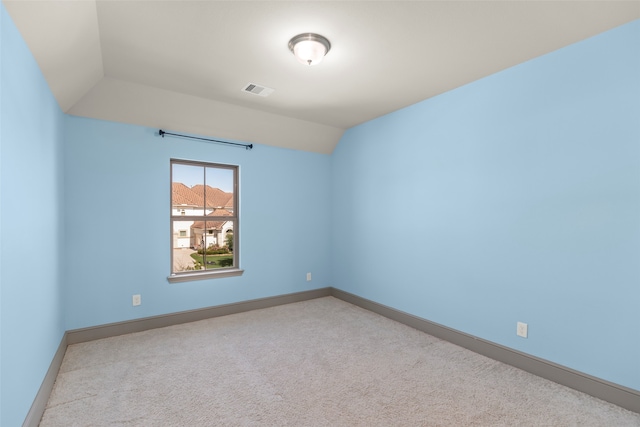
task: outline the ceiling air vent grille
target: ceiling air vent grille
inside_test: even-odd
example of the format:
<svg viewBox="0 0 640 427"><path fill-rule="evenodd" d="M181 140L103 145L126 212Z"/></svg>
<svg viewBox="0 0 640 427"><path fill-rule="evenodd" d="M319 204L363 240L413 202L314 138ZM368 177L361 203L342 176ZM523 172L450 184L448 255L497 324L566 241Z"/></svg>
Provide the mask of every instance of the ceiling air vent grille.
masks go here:
<svg viewBox="0 0 640 427"><path fill-rule="evenodd" d="M274 92L274 89L269 88L252 83L248 83L248 84L244 86L241 90L245 92L260 96L265 97L269 95Z"/></svg>

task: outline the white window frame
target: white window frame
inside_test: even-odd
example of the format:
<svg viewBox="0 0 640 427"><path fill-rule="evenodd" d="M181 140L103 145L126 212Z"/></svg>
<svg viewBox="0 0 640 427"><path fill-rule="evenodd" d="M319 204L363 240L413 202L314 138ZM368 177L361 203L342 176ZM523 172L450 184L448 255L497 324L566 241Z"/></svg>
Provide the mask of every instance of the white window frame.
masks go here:
<svg viewBox="0 0 640 427"><path fill-rule="evenodd" d="M239 189L239 166L198 161L175 159L170 159L170 180L169 185L170 189L169 206L170 212L169 216L170 240L170 274L167 279L170 283L237 276L242 275L244 271L240 267L240 251L239 238L240 234ZM206 216L206 209L202 215L185 215L180 212L176 215L173 214L173 164L188 165L206 168L228 169L233 171L233 215L220 217L212 216ZM174 236L174 222L191 220L196 221L233 221L233 266L213 269L193 270L178 272L173 271L174 262L173 258L174 250L173 244ZM207 186L204 175L202 184Z"/></svg>

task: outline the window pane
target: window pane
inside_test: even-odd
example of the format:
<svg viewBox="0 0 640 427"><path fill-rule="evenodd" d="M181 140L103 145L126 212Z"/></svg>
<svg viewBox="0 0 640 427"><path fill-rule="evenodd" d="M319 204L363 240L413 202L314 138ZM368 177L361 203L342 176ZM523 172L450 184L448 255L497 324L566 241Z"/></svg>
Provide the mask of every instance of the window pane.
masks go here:
<svg viewBox="0 0 640 427"><path fill-rule="evenodd" d="M193 256L196 262L207 269L229 268L234 266L233 239L233 229L234 221L228 220L221 220L219 221L195 221L193 228L195 241L197 242L197 252Z"/></svg>
<svg viewBox="0 0 640 427"><path fill-rule="evenodd" d="M233 196L234 186L234 171L230 169L207 167L206 170L204 194L207 210L206 214L210 214L217 209L223 209L232 213L234 200Z"/></svg>
<svg viewBox="0 0 640 427"><path fill-rule="evenodd" d="M233 193L233 179L234 171L230 169L207 167L206 170L206 183L213 188L217 188L225 192L229 193Z"/></svg>
<svg viewBox="0 0 640 427"><path fill-rule="evenodd" d="M194 249L194 237L192 225L193 221L173 221L172 226L172 238L173 264L172 271L175 272L190 271L199 269L199 265L196 265L196 260L193 256L196 252Z"/></svg>
<svg viewBox="0 0 640 427"><path fill-rule="evenodd" d="M172 166L172 216L201 216L205 214L204 207L204 193L203 191L205 179L205 167L194 165L176 164L175 162Z"/></svg>

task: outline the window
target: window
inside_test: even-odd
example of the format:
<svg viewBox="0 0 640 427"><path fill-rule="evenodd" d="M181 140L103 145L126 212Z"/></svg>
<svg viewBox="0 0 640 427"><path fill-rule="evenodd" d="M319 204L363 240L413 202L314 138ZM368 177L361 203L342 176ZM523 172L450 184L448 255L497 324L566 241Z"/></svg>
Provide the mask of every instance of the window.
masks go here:
<svg viewBox="0 0 640 427"><path fill-rule="evenodd" d="M239 258L238 166L171 159L171 274L168 281L173 282L240 275Z"/></svg>

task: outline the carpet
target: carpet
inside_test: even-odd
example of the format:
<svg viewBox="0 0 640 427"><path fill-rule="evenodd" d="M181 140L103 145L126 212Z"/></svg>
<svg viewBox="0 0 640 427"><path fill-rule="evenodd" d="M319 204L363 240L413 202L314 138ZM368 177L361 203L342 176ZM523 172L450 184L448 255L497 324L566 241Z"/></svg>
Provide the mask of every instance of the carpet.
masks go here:
<svg viewBox="0 0 640 427"><path fill-rule="evenodd" d="M640 426L640 415L462 348L332 297L312 300L72 345L68 347L40 426L452 426Z"/></svg>

